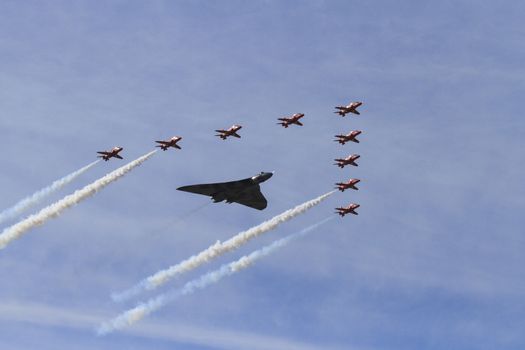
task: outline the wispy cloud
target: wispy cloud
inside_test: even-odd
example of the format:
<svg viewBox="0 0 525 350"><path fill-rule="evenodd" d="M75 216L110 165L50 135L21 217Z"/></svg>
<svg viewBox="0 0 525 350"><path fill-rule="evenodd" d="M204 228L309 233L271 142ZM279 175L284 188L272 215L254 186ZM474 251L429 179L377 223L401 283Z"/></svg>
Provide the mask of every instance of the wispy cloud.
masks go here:
<svg viewBox="0 0 525 350"><path fill-rule="evenodd" d="M277 349L303 350L342 349L341 347L319 346L298 340L217 327L210 328L192 325L186 322L173 324L172 320L168 323L160 321L150 322L145 322L139 327L126 329L125 333L129 335L147 338L221 349L252 349L256 350ZM108 314L90 310L68 309L61 307L31 302L3 301L0 305L0 322L19 323L36 325L41 327L56 328L68 328L91 333L94 325L102 319L107 318Z"/></svg>

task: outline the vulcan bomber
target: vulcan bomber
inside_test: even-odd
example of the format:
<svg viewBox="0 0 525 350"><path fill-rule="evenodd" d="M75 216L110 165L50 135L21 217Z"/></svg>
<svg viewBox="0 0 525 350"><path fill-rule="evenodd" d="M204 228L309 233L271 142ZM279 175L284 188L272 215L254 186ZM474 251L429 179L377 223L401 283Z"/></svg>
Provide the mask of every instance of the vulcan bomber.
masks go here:
<svg viewBox="0 0 525 350"><path fill-rule="evenodd" d="M260 183L264 182L273 176L273 172L261 172L261 173L249 178L240 180L220 183L199 184L179 187L177 190L203 195L210 196L215 203L225 201L228 203L236 203L250 207L255 209L262 210L267 207L267 201L260 189Z"/></svg>

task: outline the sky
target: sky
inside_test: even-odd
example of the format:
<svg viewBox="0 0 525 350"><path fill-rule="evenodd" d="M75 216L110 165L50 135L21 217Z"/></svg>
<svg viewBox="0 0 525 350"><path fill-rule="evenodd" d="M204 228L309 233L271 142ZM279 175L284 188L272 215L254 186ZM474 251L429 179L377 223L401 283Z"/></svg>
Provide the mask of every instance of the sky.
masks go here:
<svg viewBox="0 0 525 350"><path fill-rule="evenodd" d="M0 251L0 349L298 349L523 349L525 345L525 248L524 123L521 102L525 92L523 3L519 1L311 1L5 1L0 1L0 124L2 209L95 160L96 152L122 145L124 159L101 162L25 215L29 215L154 149L154 140L180 135L182 149L159 152L118 181L54 219L32 230ZM303 202L333 190L334 183L353 177L361 179L358 191L339 192L305 214L153 292L123 304L114 303L109 295L135 285L138 281ZM173 302L129 328L104 336L96 336L96 327L141 301L178 288L209 271L333 215L333 208L353 202L360 203L359 215L333 220L235 275ZM247 178L262 171L275 171L275 175L261 186L269 205L261 212L235 204L209 204L209 198L176 191L177 186ZM334 106L363 100L360 117L333 115ZM215 129L242 124L241 138L223 141L213 136ZM280 128L277 118L299 112L305 113L303 127ZM334 135L360 129L359 144L340 145L332 141ZM360 153L359 167L336 168L333 158Z"/></svg>

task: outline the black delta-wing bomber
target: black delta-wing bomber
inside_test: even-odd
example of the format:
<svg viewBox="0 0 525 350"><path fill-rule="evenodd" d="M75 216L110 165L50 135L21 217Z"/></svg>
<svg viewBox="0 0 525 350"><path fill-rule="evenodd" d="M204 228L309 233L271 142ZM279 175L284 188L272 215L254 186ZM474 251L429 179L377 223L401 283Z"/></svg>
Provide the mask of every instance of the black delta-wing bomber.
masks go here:
<svg viewBox="0 0 525 350"><path fill-rule="evenodd" d="M185 186L177 188L177 190L203 195L210 196L215 203L225 201L228 203L238 203L255 209L262 210L267 207L267 201L263 194L261 193L259 184L267 180L273 176L273 172L261 172L261 173L252 177L240 180L220 183L201 184Z"/></svg>

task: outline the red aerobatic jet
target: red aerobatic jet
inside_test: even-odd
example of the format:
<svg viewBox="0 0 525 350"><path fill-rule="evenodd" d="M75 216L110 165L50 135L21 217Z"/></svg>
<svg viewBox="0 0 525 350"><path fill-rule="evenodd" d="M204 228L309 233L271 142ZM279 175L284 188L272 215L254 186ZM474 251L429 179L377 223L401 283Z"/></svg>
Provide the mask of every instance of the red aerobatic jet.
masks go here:
<svg viewBox="0 0 525 350"><path fill-rule="evenodd" d="M362 102L351 102L349 105L345 106L335 106L336 110L334 113L341 115L344 118L346 114L351 113L358 115L361 114L357 111L356 107L357 108L363 104Z"/></svg>
<svg viewBox="0 0 525 350"><path fill-rule="evenodd" d="M358 213L354 211L361 206L358 204L352 203L346 207L341 207L335 208L336 212L334 212L338 214L342 217L343 217L347 214L351 214L358 215Z"/></svg>
<svg viewBox="0 0 525 350"><path fill-rule="evenodd" d="M160 147L163 151L165 151L170 147L181 149L181 147L176 143L178 142L183 138L179 136L174 136L168 140L162 141L156 141L154 142L161 144L156 146L156 147Z"/></svg>
<svg viewBox="0 0 525 350"><path fill-rule="evenodd" d="M341 182L334 184L337 186L336 188L343 192L344 192L345 189L351 189L358 190L358 189L355 185L361 181L358 179L351 179L346 182Z"/></svg>
<svg viewBox="0 0 525 350"><path fill-rule="evenodd" d="M338 142L343 145L347 142L351 141L352 142L359 143L359 141L356 137L362 133L362 131L358 130L354 130L352 131L346 135L335 135L336 139L333 141Z"/></svg>
<svg viewBox="0 0 525 350"><path fill-rule="evenodd" d="M338 165L339 167L344 168L344 166L349 165L358 166L358 164L354 162L359 158L360 158L360 155L356 154L353 154L343 159L333 159L338 163L334 163L334 165Z"/></svg>
<svg viewBox="0 0 525 350"><path fill-rule="evenodd" d="M214 130L220 134L214 135L220 137L221 139L226 140L227 137L232 136L239 138L241 138L241 136L236 132L242 128L243 127L239 125L234 125L227 130L219 129L221 130Z"/></svg>
<svg viewBox="0 0 525 350"><path fill-rule="evenodd" d="M300 126L304 126L303 125L299 120L300 119L303 117L304 117L304 113L296 113L289 117L277 118L282 122L276 123L281 125L286 128L290 125L293 124L295 124Z"/></svg>
<svg viewBox="0 0 525 350"><path fill-rule="evenodd" d="M121 147L114 147L112 150L108 151L100 151L96 153L101 154L97 157L104 159L106 161L108 161L110 158L115 157L113 158L123 159L118 153L124 149Z"/></svg>

